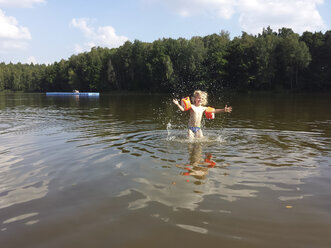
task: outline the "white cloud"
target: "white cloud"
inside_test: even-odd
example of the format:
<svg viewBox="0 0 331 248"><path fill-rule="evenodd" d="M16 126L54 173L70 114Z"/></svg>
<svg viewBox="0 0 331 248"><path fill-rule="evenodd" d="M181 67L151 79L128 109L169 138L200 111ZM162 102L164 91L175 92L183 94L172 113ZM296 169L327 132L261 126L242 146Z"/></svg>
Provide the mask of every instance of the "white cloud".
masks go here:
<svg viewBox="0 0 331 248"><path fill-rule="evenodd" d="M0 38L0 52L3 53L9 52L11 50L23 50L27 48L27 42L15 40L1 40Z"/></svg>
<svg viewBox="0 0 331 248"><path fill-rule="evenodd" d="M27 62L28 64L33 63L33 64L37 64L37 60L34 56L30 56L29 58L28 56Z"/></svg>
<svg viewBox="0 0 331 248"><path fill-rule="evenodd" d="M11 7L26 8L30 8L34 5L33 4L45 3L47 1L43 0L0 0L0 6L3 7Z"/></svg>
<svg viewBox="0 0 331 248"><path fill-rule="evenodd" d="M79 53L85 51L90 50L92 47L97 46L113 48L118 47L125 43L129 39L126 37L117 35L114 28L111 26L103 26L96 28L92 26L93 22L89 19L85 18L75 19L74 17L69 25L82 31L87 41L83 45L77 44L75 46L75 52Z"/></svg>
<svg viewBox="0 0 331 248"><path fill-rule="evenodd" d="M83 32L85 36L90 37L91 35L92 37L94 33L93 28L88 26L89 19L85 18L75 19L74 17L71 22L71 26L77 28Z"/></svg>
<svg viewBox="0 0 331 248"><path fill-rule="evenodd" d="M231 18L235 11L236 0L166 0L168 1L162 0L142 0L145 4L149 4L157 2L164 4L178 14L185 17L200 15L204 14L207 15L215 15L222 18L227 19Z"/></svg>
<svg viewBox="0 0 331 248"><path fill-rule="evenodd" d="M12 50L23 50L27 48L28 44L28 40L31 40L31 35L28 28L19 25L15 17L11 16L7 16L5 12L0 8L0 53L4 53L8 52ZM47 2L44 0L0 0L0 7L30 8L35 4Z"/></svg>
<svg viewBox="0 0 331 248"><path fill-rule="evenodd" d="M88 49L84 49L81 45L77 44L75 44L74 47L74 52L77 53L81 53L85 51L86 50Z"/></svg>
<svg viewBox="0 0 331 248"><path fill-rule="evenodd" d="M240 0L238 6L238 11L240 14L239 23L243 30L255 34L261 32L263 27L269 26L276 31L280 28L284 27L291 28L296 32L301 33L305 31L319 31L325 29L325 24L317 9L317 5L324 2L321 0L296 0L292 1L284 0L271 1L255 0Z"/></svg>
<svg viewBox="0 0 331 248"><path fill-rule="evenodd" d="M20 26L19 25L15 17L10 16L6 16L6 15L0 8L0 50L17 49L22 49L26 48L27 44L27 40L30 40L31 38L30 32L29 32L28 28Z"/></svg>
<svg viewBox="0 0 331 248"><path fill-rule="evenodd" d="M296 32L300 33L307 30L310 31L318 31L326 29L326 27L321 16L318 11L317 6L324 3L324 0L166 0L140 0L145 4L152 4L159 3L163 4L179 15L186 17L203 15L207 15L225 19L229 19L239 15L238 22L243 31L255 34L261 32L263 27L269 26L276 31L280 28L284 27L291 28Z"/></svg>

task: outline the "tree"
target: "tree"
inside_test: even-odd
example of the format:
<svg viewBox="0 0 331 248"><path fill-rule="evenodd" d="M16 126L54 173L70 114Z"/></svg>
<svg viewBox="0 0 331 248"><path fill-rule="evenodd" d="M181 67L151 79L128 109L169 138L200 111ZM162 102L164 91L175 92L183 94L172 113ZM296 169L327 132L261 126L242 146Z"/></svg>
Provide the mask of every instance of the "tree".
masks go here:
<svg viewBox="0 0 331 248"><path fill-rule="evenodd" d="M257 88L269 89L273 89L273 85L276 75L276 59L275 50L278 44L278 38L276 32L275 34L269 26L267 29L263 29L262 34L257 37L254 47L256 55L256 67L257 69L256 74L256 78Z"/></svg>
<svg viewBox="0 0 331 248"><path fill-rule="evenodd" d="M279 36L280 38L277 50L278 58L278 67L279 65L278 72L285 76L283 76L285 87L292 89L299 87L299 83L298 79L299 73L302 69L306 68L311 60L311 56L310 55L309 50L305 43L299 40L299 35L294 33L288 29L284 29L279 30Z"/></svg>
<svg viewBox="0 0 331 248"><path fill-rule="evenodd" d="M219 34L214 34L206 36L203 39L205 48L207 49L205 58L203 62L204 68L204 78L212 88L220 88L225 86L225 78L227 74L226 68L228 65L228 61L226 57L228 54L227 48L230 42L229 33L223 31Z"/></svg>
<svg viewBox="0 0 331 248"><path fill-rule="evenodd" d="M238 90L247 90L255 87L256 75L256 66L255 59L256 55L254 49L255 37L244 32L243 32L241 37L235 37L228 47L228 54L225 58L228 60L227 73L227 79L230 86Z"/></svg>
<svg viewBox="0 0 331 248"><path fill-rule="evenodd" d="M98 47L93 47L90 51L71 56L68 60L62 60L49 65L0 63L0 90L29 91L71 91L76 88L81 91L140 90L152 92L166 92L181 91L183 95L197 88L216 91L224 87L228 87L238 90L253 90L266 89L270 90L280 87L290 89L331 89L331 30L325 33L319 32L304 32L301 37L288 28L282 28L275 32L268 26L262 33L255 36L243 32L242 35L231 40L229 33L223 31L219 34L213 34L202 37L197 36L190 39L179 38L175 39L160 39L150 43L137 40L133 42L128 41L118 48L111 49Z"/></svg>
<svg viewBox="0 0 331 248"><path fill-rule="evenodd" d="M173 75L174 71L172 63L170 56L166 54L166 49L162 40L158 40L153 42L152 47L149 52L147 67L151 74L151 85L152 91L157 91L158 88L162 91L168 90L173 88Z"/></svg>
<svg viewBox="0 0 331 248"><path fill-rule="evenodd" d="M116 53L112 54L111 58L113 67L115 70L117 78L118 86L118 90L124 90L128 89L131 82L133 78L133 74L131 64L132 43L128 40L125 44L117 49Z"/></svg>

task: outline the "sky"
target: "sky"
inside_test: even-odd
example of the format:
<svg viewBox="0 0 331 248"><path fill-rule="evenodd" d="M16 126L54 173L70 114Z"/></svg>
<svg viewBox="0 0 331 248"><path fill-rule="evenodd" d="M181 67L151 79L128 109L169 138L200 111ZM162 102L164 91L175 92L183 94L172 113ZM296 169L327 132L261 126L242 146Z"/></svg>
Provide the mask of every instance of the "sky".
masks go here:
<svg viewBox="0 0 331 248"><path fill-rule="evenodd" d="M18 63L51 64L79 53L88 51L95 46L116 48L128 41L135 41L152 42L159 39L168 38L176 39L181 38L189 39L194 36L204 36L225 31L229 32L231 38L241 35L243 31L253 35L261 33L263 29L269 26L276 32L283 27L290 28L295 32L301 35L304 31L319 32L325 32L331 29L331 0L0 0L0 62L10 63Z"/></svg>

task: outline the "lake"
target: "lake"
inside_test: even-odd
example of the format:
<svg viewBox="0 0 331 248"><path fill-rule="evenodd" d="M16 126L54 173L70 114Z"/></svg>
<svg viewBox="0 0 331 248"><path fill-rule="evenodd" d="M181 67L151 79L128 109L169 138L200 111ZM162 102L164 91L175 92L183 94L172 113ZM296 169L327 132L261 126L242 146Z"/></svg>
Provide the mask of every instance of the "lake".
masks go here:
<svg viewBox="0 0 331 248"><path fill-rule="evenodd" d="M217 114L214 120L203 119L204 140L191 142L186 138L188 113L179 111L172 101L172 95L144 94L102 94L98 97L50 96L43 94L11 93L0 93L0 237L1 247L33 248L40 247L212 247L331 247L331 93L292 94L254 93L247 94L231 93L210 96L210 106L223 108L226 103L233 107L233 113Z"/></svg>

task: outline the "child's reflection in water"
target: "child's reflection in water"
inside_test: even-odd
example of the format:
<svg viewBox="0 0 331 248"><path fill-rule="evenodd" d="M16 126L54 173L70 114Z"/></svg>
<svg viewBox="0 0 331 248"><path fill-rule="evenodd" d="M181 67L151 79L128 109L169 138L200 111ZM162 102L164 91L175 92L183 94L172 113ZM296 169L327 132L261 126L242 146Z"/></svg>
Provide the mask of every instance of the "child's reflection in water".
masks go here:
<svg viewBox="0 0 331 248"><path fill-rule="evenodd" d="M216 163L210 159L212 159L212 154L210 153L206 153L204 158L202 155L202 144L197 142L198 143L189 143L188 147L189 157L189 164L185 164L184 166L178 165L178 167L183 169L186 171L182 173L182 175L187 176L192 176L197 179L201 180L205 179L208 173L208 169L211 168L215 167Z"/></svg>

